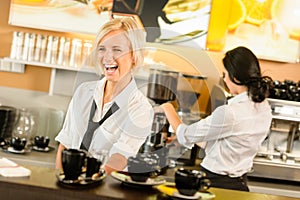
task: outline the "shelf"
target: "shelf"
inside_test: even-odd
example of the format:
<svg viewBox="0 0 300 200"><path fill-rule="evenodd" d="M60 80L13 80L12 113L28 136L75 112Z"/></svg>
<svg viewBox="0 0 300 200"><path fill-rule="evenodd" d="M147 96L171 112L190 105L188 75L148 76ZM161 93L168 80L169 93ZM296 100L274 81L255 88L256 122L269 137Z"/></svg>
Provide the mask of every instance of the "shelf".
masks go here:
<svg viewBox="0 0 300 200"><path fill-rule="evenodd" d="M3 57L5 58L0 58L0 71L12 72L19 73L24 73L25 71L25 66L28 65L34 66L41 67L51 68L51 72L49 88L48 92L51 96L54 94L55 86L56 79L59 79L57 74L58 70L70 71L84 73L82 74L87 73L87 74L82 76L86 76L88 77L92 76L88 74L95 74L97 74L96 69L96 68L92 66L86 67L61 66L61 65L54 64L42 62L32 61L22 60L16 59L12 59L8 57ZM146 80L148 79L149 71L142 68L141 68L134 72L134 76L138 79L142 80ZM60 73L65 73L62 71L60 71Z"/></svg>
<svg viewBox="0 0 300 200"><path fill-rule="evenodd" d="M7 62L16 63L27 65L37 66L41 67L45 67L55 69L68 70L73 71L77 71L91 73L95 73L95 68L93 67L81 67L63 66L55 64L41 62L33 61L20 60L8 58L9 57L7 57L0 59Z"/></svg>
<svg viewBox="0 0 300 200"><path fill-rule="evenodd" d="M13 59L6 57L4 58L0 58L1 65L0 68L3 71L11 72L24 73L26 64L27 65L29 65L41 67L51 68L51 72L49 88L48 92L51 97L54 93L54 85L56 80L56 76L57 70L62 70L78 72L82 72L87 73L96 74L96 71L94 67L81 67L63 66L55 64L41 62Z"/></svg>

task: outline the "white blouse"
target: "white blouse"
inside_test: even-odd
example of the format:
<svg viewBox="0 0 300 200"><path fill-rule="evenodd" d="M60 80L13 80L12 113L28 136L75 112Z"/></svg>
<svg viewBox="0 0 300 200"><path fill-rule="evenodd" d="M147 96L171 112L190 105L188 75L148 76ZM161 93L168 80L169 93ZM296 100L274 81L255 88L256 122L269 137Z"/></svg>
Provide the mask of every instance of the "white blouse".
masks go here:
<svg viewBox="0 0 300 200"><path fill-rule="evenodd" d="M147 136L151 134L151 129L154 113L151 105L148 100L137 87L135 80L134 79L125 87L121 93L116 96L113 100L120 108L108 118L104 122L100 127L96 129L88 152L103 150L108 150L109 156L115 153L119 153L127 157L135 155L138 151L140 147L145 141ZM107 103L102 107L103 93L106 80L104 77L103 79L99 81L85 82L78 87L70 102L63 127L55 139L67 148L74 148L79 149L81 143L87 128L92 101L95 100L97 107L93 120L98 123L109 108L112 102Z"/></svg>
<svg viewBox="0 0 300 200"><path fill-rule="evenodd" d="M238 177L250 171L253 164L253 160L269 131L272 119L271 109L267 100L260 103L255 103L248 98L247 91L236 96L229 100L228 105L224 105L219 107L208 117L190 125L181 124L178 128L176 133L179 143L189 147L196 143L206 141L207 143L205 149L206 155L201 164L205 168L217 174L228 175L232 177Z"/></svg>

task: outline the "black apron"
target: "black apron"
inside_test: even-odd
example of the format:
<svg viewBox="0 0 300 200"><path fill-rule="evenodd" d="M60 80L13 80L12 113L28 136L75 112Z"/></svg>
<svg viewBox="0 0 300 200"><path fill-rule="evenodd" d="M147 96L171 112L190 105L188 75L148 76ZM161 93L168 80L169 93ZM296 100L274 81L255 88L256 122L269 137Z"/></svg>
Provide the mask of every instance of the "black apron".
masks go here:
<svg viewBox="0 0 300 200"><path fill-rule="evenodd" d="M93 122L93 117L95 113L97 107L95 102L94 99L91 108L88 124L88 127L83 138L80 148L81 149L88 151L89 148L93 137L94 131L109 117L115 112L119 109L119 106L114 102L110 108L106 113L102 119L98 122Z"/></svg>

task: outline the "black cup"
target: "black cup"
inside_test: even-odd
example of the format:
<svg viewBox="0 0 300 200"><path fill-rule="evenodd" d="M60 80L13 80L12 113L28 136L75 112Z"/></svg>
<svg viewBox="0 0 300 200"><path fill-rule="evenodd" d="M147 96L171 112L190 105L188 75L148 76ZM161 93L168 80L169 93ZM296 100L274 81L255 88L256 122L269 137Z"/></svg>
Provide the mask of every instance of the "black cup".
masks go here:
<svg viewBox="0 0 300 200"><path fill-rule="evenodd" d="M0 147L2 147L6 145L7 145L7 141L2 137L0 137Z"/></svg>
<svg viewBox="0 0 300 200"><path fill-rule="evenodd" d="M14 150L20 151L24 149L27 142L27 139L26 138L12 137L11 140L11 146L12 146Z"/></svg>
<svg viewBox="0 0 300 200"><path fill-rule="evenodd" d="M160 168L158 164L158 160L154 158L150 155L139 155L135 157L129 157L127 161L128 163L128 173L132 180L138 182L146 182L148 178L152 178L156 177L159 173L160 172Z"/></svg>
<svg viewBox="0 0 300 200"><path fill-rule="evenodd" d="M35 136L34 138L34 142L35 146L37 146L39 148L43 148L43 149L47 147L48 147L50 140L50 139L47 135L46 137L42 136Z"/></svg>
<svg viewBox="0 0 300 200"><path fill-rule="evenodd" d="M175 181L176 187L179 193L186 196L193 196L199 190L205 191L205 190L209 189L210 185L210 181L207 179L205 179L206 174L205 173L201 171L180 168L176 170L175 175Z"/></svg>
<svg viewBox="0 0 300 200"><path fill-rule="evenodd" d="M82 173L82 167L84 166L85 162L86 154L84 151L75 149L64 149L62 152L62 164L65 177L65 180L77 180L78 178Z"/></svg>
<svg viewBox="0 0 300 200"><path fill-rule="evenodd" d="M101 165L102 165L102 161L96 158L92 157L87 157L86 162L87 166L86 164L86 177L90 178L90 176L91 178L94 174L99 173Z"/></svg>

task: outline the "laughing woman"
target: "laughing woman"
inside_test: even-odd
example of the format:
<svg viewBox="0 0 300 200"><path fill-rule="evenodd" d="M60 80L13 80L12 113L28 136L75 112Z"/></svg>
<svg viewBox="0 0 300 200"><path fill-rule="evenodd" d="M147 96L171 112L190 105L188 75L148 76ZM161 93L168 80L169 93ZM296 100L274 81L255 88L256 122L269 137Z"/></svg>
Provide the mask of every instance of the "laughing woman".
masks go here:
<svg viewBox="0 0 300 200"><path fill-rule="evenodd" d="M66 148L83 149L92 154L95 152L105 150L108 152L108 159L105 165L105 170L109 174L114 170L123 170L127 164L127 158L136 154L148 135L150 134L153 117L153 110L151 105L143 94L138 89L132 73L135 67L143 65L143 52L146 42L144 31L140 29L135 21L131 18L122 18L109 21L101 28L96 38L97 61L104 73L105 77L98 81L86 82L80 85L75 92L69 105L64 124L56 139L59 143L56 159L56 168L61 169L62 150ZM105 113L112 113L108 118Z"/></svg>

